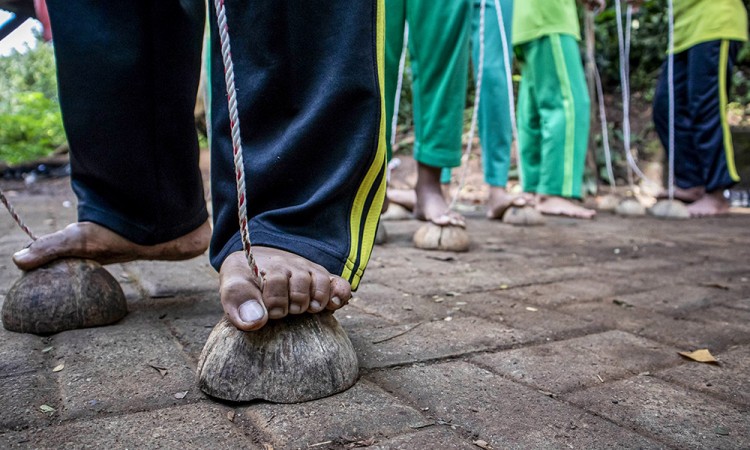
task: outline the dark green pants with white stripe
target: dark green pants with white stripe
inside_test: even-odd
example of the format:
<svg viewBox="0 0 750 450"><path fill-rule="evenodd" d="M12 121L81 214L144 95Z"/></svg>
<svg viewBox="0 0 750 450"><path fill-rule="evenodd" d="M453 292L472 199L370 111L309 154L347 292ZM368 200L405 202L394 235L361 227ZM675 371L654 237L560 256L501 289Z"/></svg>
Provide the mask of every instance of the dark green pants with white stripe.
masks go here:
<svg viewBox="0 0 750 450"><path fill-rule="evenodd" d="M590 121L590 102L578 45L574 37L562 34L552 34L520 45L523 61L522 76L518 106L519 146L521 162L521 179L524 191L547 195L578 198L582 197L582 184Z"/></svg>

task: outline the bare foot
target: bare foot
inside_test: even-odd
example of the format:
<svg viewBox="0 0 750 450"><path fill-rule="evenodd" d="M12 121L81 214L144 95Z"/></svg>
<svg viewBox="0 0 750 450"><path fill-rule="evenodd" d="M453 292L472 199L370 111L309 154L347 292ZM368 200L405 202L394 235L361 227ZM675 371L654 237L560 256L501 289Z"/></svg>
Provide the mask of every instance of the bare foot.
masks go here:
<svg viewBox="0 0 750 450"><path fill-rule="evenodd" d="M729 202L725 199L721 190L710 193L707 193L687 207L691 217L704 217L724 215L729 213L730 207Z"/></svg>
<svg viewBox="0 0 750 450"><path fill-rule="evenodd" d="M441 169L432 167L419 163L417 184L415 188L416 196L416 203L414 207L414 215L419 220L429 221L439 226L456 226L464 228L466 226L464 217L456 212L451 211L443 193L440 181Z"/></svg>
<svg viewBox="0 0 750 450"><path fill-rule="evenodd" d="M416 194L414 190L410 189L388 189L386 197L387 201L401 206L409 211L413 211L416 203Z"/></svg>
<svg viewBox="0 0 750 450"><path fill-rule="evenodd" d="M29 246L13 255L13 261L19 269L29 271L56 259L68 257L92 259L102 264L122 263L137 260L186 260L203 254L208 247L211 235L210 223L206 221L202 226L181 237L164 243L148 246L135 244L103 226L90 222L81 222L70 224L62 230L40 237Z"/></svg>
<svg viewBox="0 0 750 450"><path fill-rule="evenodd" d="M596 215L596 211L577 205L570 200L562 197L554 196L540 196L536 209L543 214L563 216L575 218L590 219Z"/></svg>
<svg viewBox="0 0 750 450"><path fill-rule="evenodd" d="M685 189L674 186L674 198L683 202L687 203L691 203L696 201L702 198L706 194L705 187L701 186L694 187ZM669 198L667 190L664 190L657 195L657 199L660 200L668 199Z"/></svg>
<svg viewBox="0 0 750 450"><path fill-rule="evenodd" d="M510 194L504 187L490 186L490 192L487 204L487 218L492 219L502 219L503 216L508 209L513 206L521 207L533 204L533 198L527 194L515 195L517 194Z"/></svg>
<svg viewBox="0 0 750 450"><path fill-rule="evenodd" d="M226 258L220 269L220 292L221 302L230 322L239 329L245 331L254 331L264 326L269 319L281 319L289 314L318 313L324 310L335 310L344 306L351 299L351 285L341 277L332 275L323 267L295 254L267 247L253 246L252 251L262 279L258 280L252 272L242 251L233 253Z"/></svg>

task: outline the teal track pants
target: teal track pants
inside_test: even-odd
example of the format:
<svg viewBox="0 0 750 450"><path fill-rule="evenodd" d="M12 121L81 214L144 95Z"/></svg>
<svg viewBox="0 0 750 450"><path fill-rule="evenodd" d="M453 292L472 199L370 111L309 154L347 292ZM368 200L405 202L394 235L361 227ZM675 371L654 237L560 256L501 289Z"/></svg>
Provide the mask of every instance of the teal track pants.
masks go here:
<svg viewBox="0 0 750 450"><path fill-rule="evenodd" d="M485 54L482 79L482 88L478 116L479 133L482 150L483 171L486 183L496 187L503 187L507 185L511 154L512 133L509 98L505 62L505 57L494 0L487 0L485 16ZM475 81L478 75L480 51L480 24L481 0L474 0L471 47ZM513 11L513 0L499 0L512 64L513 52L511 44ZM451 173L449 169L444 169L441 182L446 183L450 182Z"/></svg>
<svg viewBox="0 0 750 450"><path fill-rule="evenodd" d="M522 180L524 191L547 195L577 198L582 197L582 182L588 141L590 114L590 102L578 44L574 37L568 35L552 34L520 45L524 62L518 108L519 144Z"/></svg>
<svg viewBox="0 0 750 450"><path fill-rule="evenodd" d="M408 46L412 73L413 109L415 134L414 157L419 162L432 167L456 167L460 165L463 118L468 79L469 44L471 4L469 0L386 0L386 48L385 87L387 140L390 144L391 127L400 56L402 49L405 22L409 23L410 33ZM388 152L390 159L391 149L389 145Z"/></svg>

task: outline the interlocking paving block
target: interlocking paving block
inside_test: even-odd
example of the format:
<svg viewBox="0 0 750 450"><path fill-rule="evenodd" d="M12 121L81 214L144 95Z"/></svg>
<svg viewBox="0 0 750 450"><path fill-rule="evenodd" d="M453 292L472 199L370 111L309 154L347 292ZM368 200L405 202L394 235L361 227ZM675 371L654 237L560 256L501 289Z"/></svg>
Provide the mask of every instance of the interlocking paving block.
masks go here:
<svg viewBox="0 0 750 450"><path fill-rule="evenodd" d="M127 269L138 281L149 297L155 298L164 297L172 297L182 294L193 294L197 292L206 291L218 292L218 273L210 266L206 254L186 261L140 261L133 263L128 263L124 265Z"/></svg>
<svg viewBox="0 0 750 450"><path fill-rule="evenodd" d="M719 289L683 284L675 285L666 283L659 288L632 294L624 294L615 296L616 299L630 305L645 309L672 315L679 314L683 312L706 307L720 302L729 297L727 291Z"/></svg>
<svg viewBox="0 0 750 450"><path fill-rule="evenodd" d="M617 299L609 301L602 301L571 305L561 308L562 312L573 315L583 320L590 321L608 329L618 329L681 349L709 348L713 350L720 351L734 345L741 344L750 340L750 332L742 328L717 322L690 320L667 316L624 303Z"/></svg>
<svg viewBox="0 0 750 450"><path fill-rule="evenodd" d="M360 367L365 368L375 368L460 355L479 351L506 347L531 340L525 331L512 329L503 325L476 318L459 318L448 321L419 322L388 327L372 330L362 329L352 330L350 338L359 357Z"/></svg>
<svg viewBox="0 0 750 450"><path fill-rule="evenodd" d="M261 440L270 442L277 448L307 448L316 444L324 448L341 448L346 444L374 438L378 440L395 436L431 425L431 421L427 420L416 410L403 404L380 388L365 380L360 380L354 387L342 393L321 400L291 405L261 403L238 409L237 423L252 429L259 429L262 435Z"/></svg>
<svg viewBox="0 0 750 450"><path fill-rule="evenodd" d="M160 408L197 401L203 396L195 385L195 371L183 355L180 346L165 327L157 322L140 321L130 316L114 326L64 332L53 337L54 357L65 364L64 370L56 373L62 393L61 415L64 419L91 416L101 412L125 412ZM189 391L182 399L176 399L174 394Z"/></svg>
<svg viewBox="0 0 750 450"><path fill-rule="evenodd" d="M610 331L604 333L588 335L583 337L541 345L476 356L471 361L502 375L549 392L560 393L583 388L657 369L679 364L680 360L675 349L620 331Z"/></svg>
<svg viewBox="0 0 750 450"><path fill-rule="evenodd" d="M741 309L730 308L720 306L692 312L686 315L686 318L698 321L709 321L712 325L740 329L746 332L750 332L750 311ZM749 339L743 343L750 343Z"/></svg>
<svg viewBox="0 0 750 450"><path fill-rule="evenodd" d="M52 378L52 367L44 356L50 351L42 352L49 347L45 339L35 335L15 333L0 329L0 387L0 430L20 428L49 422L50 418L39 409L41 405L59 402L59 391Z"/></svg>
<svg viewBox="0 0 750 450"><path fill-rule="evenodd" d="M712 395L745 407L750 407L750 389L748 389L748 374L750 374L750 345L732 348L725 352L714 354L720 365L704 364L687 361L682 365L654 373L654 376L670 382Z"/></svg>
<svg viewBox="0 0 750 450"><path fill-rule="evenodd" d="M352 305L361 310L374 315L380 316L392 322L411 322L419 320L429 320L442 319L450 315L456 315L461 309L461 294L453 291L432 295L417 295L403 292L394 288L374 283L364 283L356 295L356 301L351 302Z"/></svg>
<svg viewBox="0 0 750 450"><path fill-rule="evenodd" d="M651 376L639 376L633 378L606 384L582 391L563 396L563 398L587 410L592 411L622 426L634 429L677 448L701 448L746 449L750 446L750 413L746 409L741 409L698 392L672 384Z"/></svg>
<svg viewBox="0 0 750 450"><path fill-rule="evenodd" d="M374 450L402 450L425 449L446 449L469 450L477 450L478 446L473 445L471 439L462 439L456 432L452 431L446 426L434 426L424 430L402 435L394 438L376 442L370 448Z"/></svg>
<svg viewBox="0 0 750 450"><path fill-rule="evenodd" d="M541 448L658 448L662 446L657 443L586 412L549 397L543 393L508 380L465 362L451 362L424 366L418 365L402 369L371 373L368 377L388 391L421 409L438 423L456 427L457 431L485 441L494 448L502 449Z"/></svg>
<svg viewBox="0 0 750 450"><path fill-rule="evenodd" d="M547 341L580 335L585 333L601 331L602 327L598 324L581 319L573 315L565 314L551 309L535 306L531 303L514 300L509 295L514 289L475 294L469 294L459 297L462 310L480 317L486 318L517 330L523 330L528 339L535 341Z"/></svg>
<svg viewBox="0 0 750 450"><path fill-rule="evenodd" d="M238 449L264 449L262 445L255 442L236 427L229 419L230 408L202 401L201 403L122 415L113 415L64 423L58 426L0 434L0 448L24 448L47 449L74 448L113 448L117 449L138 448L191 449L225 448Z"/></svg>

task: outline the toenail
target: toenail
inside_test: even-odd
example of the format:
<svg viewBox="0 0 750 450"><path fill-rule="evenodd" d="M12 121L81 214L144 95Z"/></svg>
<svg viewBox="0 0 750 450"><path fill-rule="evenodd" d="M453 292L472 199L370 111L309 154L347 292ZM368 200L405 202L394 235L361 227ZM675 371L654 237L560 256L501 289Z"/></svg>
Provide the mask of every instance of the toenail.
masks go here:
<svg viewBox="0 0 750 450"><path fill-rule="evenodd" d="M22 258L29 254L30 252L29 248L25 248L15 253L13 256L17 258Z"/></svg>
<svg viewBox="0 0 750 450"><path fill-rule="evenodd" d="M289 312L292 314L298 314L302 312L302 309L300 305L296 304L292 304L289 308Z"/></svg>
<svg viewBox="0 0 750 450"><path fill-rule="evenodd" d="M270 310L269 311L269 316L276 318L281 317L282 317L287 314L286 313L284 309L280 307L277 307Z"/></svg>
<svg viewBox="0 0 750 450"><path fill-rule="evenodd" d="M315 300L314 300L310 302L310 307L309 309L313 311L317 311L321 309L321 306L319 302Z"/></svg>
<svg viewBox="0 0 750 450"><path fill-rule="evenodd" d="M249 300L242 304L239 308L239 313L240 319L247 323L251 323L256 322L262 319L265 313L264 309L260 303L254 300Z"/></svg>
<svg viewBox="0 0 750 450"><path fill-rule="evenodd" d="M336 296L334 296L331 300L331 301L335 306L340 307L342 306L342 302L340 298Z"/></svg>

